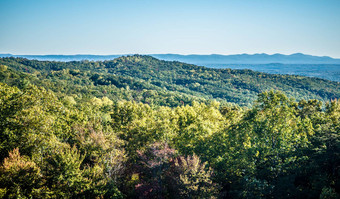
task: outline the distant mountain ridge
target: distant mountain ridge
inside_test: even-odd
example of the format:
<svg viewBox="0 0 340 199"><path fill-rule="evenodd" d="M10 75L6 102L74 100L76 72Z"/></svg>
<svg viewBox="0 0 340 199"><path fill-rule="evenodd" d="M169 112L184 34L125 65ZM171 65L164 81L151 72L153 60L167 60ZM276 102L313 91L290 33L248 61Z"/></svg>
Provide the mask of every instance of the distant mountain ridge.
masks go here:
<svg viewBox="0 0 340 199"><path fill-rule="evenodd" d="M263 53L261 54L247 54L225 55L220 55L216 54L208 55L189 55L167 54L159 54L151 55L159 59L168 60L175 60L184 62L188 63L204 65L207 64L268 64L272 63L293 64L340 64L340 59L336 59L326 56L318 56L308 55L300 53L290 54L292 55L275 54L271 55Z"/></svg>
<svg viewBox="0 0 340 199"><path fill-rule="evenodd" d="M328 56L316 56L297 53L289 55L279 54L273 54L271 55L263 53L261 54L246 54L224 55L217 54L205 55L198 55L194 54L190 55L170 54L148 54L156 58L168 61L177 61L194 64L200 65L213 64L268 64L272 63L293 64L340 64L340 59L336 59ZM131 55L133 54L110 55L88 55L84 54L74 55L20 55L4 54L0 54L0 57L21 57L31 59L43 60L56 61L79 61L84 60L97 61L101 61L114 59L126 55Z"/></svg>

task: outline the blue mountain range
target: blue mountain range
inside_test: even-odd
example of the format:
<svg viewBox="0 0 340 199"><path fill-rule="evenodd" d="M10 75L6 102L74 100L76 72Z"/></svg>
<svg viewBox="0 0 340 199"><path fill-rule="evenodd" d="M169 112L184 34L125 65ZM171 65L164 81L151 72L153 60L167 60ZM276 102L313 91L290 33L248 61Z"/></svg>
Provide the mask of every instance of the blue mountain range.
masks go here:
<svg viewBox="0 0 340 199"><path fill-rule="evenodd" d="M207 55L199 55L195 54L191 55L169 54L149 54L152 56L159 59L170 61L177 61L194 64L200 65L223 64L267 64L271 63L294 64L340 64L340 59L337 59L326 56L316 56L297 53L289 55L279 54L273 54L271 55L263 53L261 54L246 54L224 55L215 54ZM88 55L84 54L74 55L20 55L4 54L0 54L0 57L21 57L31 59L43 60L58 61L75 61L86 60L97 61L110 60L122 56L129 54L113 55Z"/></svg>

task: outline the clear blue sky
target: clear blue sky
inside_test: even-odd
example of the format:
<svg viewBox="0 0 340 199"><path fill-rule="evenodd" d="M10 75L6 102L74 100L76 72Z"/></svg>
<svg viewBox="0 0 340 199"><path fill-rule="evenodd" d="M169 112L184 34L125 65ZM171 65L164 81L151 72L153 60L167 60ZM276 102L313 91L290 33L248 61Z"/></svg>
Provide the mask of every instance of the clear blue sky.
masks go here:
<svg viewBox="0 0 340 199"><path fill-rule="evenodd" d="M186 0L26 0L0 0L0 53L25 54L128 54L132 53L147 54L158 53L203 54L276 53L290 54L298 52L315 55L325 55L340 58L340 0Z"/></svg>

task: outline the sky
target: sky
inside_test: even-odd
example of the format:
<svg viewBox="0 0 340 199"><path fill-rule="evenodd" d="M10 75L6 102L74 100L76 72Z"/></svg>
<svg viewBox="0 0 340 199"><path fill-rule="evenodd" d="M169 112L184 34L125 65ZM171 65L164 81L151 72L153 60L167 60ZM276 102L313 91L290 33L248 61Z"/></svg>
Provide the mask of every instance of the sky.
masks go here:
<svg viewBox="0 0 340 199"><path fill-rule="evenodd" d="M99 55L122 54L157 54L165 53L188 54L247 54L264 53L273 54L277 53L288 54L299 53L340 58L340 0L195 0L0 0L0 53L9 53L17 55L52 54L94 54Z"/></svg>

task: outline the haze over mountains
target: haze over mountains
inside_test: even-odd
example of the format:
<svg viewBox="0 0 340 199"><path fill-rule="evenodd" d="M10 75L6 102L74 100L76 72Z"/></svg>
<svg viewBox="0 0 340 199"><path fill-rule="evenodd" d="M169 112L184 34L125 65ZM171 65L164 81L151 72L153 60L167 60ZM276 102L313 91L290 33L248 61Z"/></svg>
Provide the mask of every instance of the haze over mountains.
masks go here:
<svg viewBox="0 0 340 199"><path fill-rule="evenodd" d="M294 64L340 64L340 59L337 59L326 56L318 56L308 55L300 53L290 54L292 55L276 54L271 55L263 53L261 54L246 54L224 55L215 54L207 55L197 55L195 54L191 55L169 54L149 54L152 56L159 59L170 61L180 61L182 62L200 65L223 64L267 64L271 63ZM55 61L75 61L86 60L97 61L110 60L121 56L123 55L86 55L82 54L76 55L20 55L4 54L0 54L0 57L22 57L30 59L44 60Z"/></svg>
<svg viewBox="0 0 340 199"><path fill-rule="evenodd" d="M326 56L315 56L298 53L292 54L290 55L276 54L271 55L262 53L263 54L248 54L226 55L220 55L216 54L208 55L199 55L161 54L150 54L155 58L168 61L176 61L214 68L248 69L255 71L263 72L273 74L285 74L315 77L340 82L340 59L337 59ZM22 55L0 54L0 57L20 57L30 59L35 59L41 61L62 61L66 62L71 61L79 61L83 60L98 61L113 60L124 55L87 55L83 54L75 55Z"/></svg>
<svg viewBox="0 0 340 199"><path fill-rule="evenodd" d="M270 55L263 53L261 54L247 54L225 55L220 55L216 54L208 55L189 55L167 54L158 54L152 55L158 59L169 60L175 60L184 62L188 63L205 65L206 64L267 64L271 63L294 64L340 64L340 59L336 59L326 56L320 57L322 56L318 56L306 55L301 53L297 53L289 55L277 54Z"/></svg>

